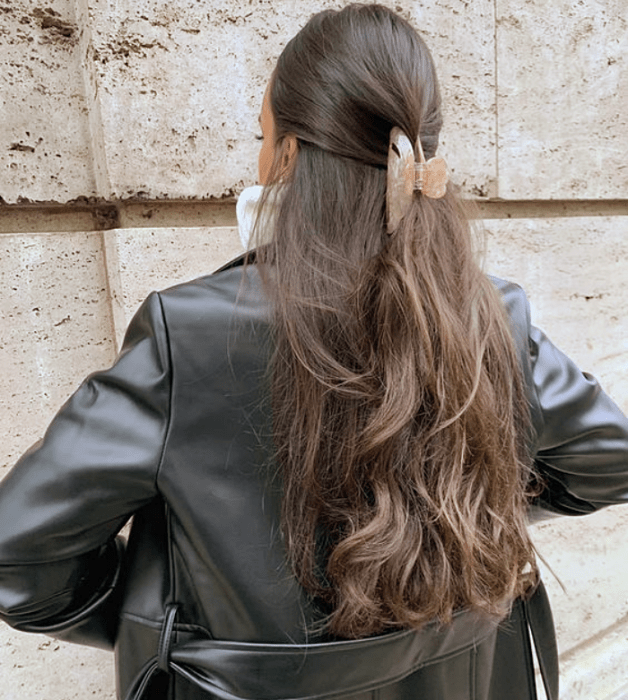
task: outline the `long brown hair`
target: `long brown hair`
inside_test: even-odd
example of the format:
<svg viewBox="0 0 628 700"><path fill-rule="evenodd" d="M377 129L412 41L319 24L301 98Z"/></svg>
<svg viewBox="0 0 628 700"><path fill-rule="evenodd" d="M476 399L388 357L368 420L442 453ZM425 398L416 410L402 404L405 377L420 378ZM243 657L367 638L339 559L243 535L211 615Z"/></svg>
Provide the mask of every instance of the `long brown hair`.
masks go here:
<svg viewBox="0 0 628 700"><path fill-rule="evenodd" d="M535 562L526 526L526 488L531 476L526 441L529 422L521 374L505 314L495 289L474 260L467 218L451 186L443 200L430 200L417 193L409 212L392 236L385 232L386 165L390 129L398 125L414 142L419 134L426 159L435 153L442 121L438 85L432 58L425 44L405 20L379 5L352 5L342 10L320 12L290 41L280 57L271 81L270 103L275 122L278 155L285 134L297 135L299 150L293 169L284 181L272 241L259 249L259 261L269 270L268 281L275 312L276 351L272 363L274 433L284 486L282 525L290 560L297 578L325 612L329 632L342 637L361 637L399 626L419 626L433 619L450 620L454 611L465 606L502 616L515 596L523 592L522 572Z"/></svg>

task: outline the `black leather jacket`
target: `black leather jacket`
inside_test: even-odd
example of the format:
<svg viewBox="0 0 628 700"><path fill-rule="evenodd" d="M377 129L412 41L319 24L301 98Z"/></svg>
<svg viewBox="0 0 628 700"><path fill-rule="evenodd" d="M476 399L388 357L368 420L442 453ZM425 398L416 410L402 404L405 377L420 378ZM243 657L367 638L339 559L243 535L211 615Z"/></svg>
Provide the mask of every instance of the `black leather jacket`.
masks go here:
<svg viewBox="0 0 628 700"><path fill-rule="evenodd" d="M527 700L535 695L527 628L531 612L518 600L509 619L500 626L467 612L458 613L451 628L432 627L354 642L320 643L305 632L316 613L288 571L279 528L280 490L272 476L267 381L269 315L256 267L236 263L217 273L148 297L129 327L123 348L114 366L87 379L56 417L42 441L26 453L0 486L0 618L17 628L104 647L115 645L120 696L198 700L202 698L379 698L383 700L417 697L427 700ZM525 374L536 432L535 461L547 484L541 505L564 514L581 514L628 499L628 421L589 375L584 375L530 323L526 297L518 286L496 280L509 314ZM552 655L553 632L549 613L536 624ZM115 536L130 516L135 516L126 549Z"/></svg>

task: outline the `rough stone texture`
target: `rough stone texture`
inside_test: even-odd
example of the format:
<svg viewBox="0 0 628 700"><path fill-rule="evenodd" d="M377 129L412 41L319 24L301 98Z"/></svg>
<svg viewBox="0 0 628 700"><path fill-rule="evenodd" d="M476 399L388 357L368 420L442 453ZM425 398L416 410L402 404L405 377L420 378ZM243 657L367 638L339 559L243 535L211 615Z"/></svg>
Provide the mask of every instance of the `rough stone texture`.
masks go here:
<svg viewBox="0 0 628 700"><path fill-rule="evenodd" d="M128 229L143 228L156 228L232 227L237 226L236 207L235 202L198 201L200 200L180 202L163 201L157 202L126 202L120 206L120 228Z"/></svg>
<svg viewBox="0 0 628 700"><path fill-rule="evenodd" d="M323 0L315 8L309 3L279 3L274 0L234 0L223 4L178 0L165 5L159 0L51 0L40 7L34 0L0 0L0 34L3 39L2 101L0 109L0 193L3 200L67 201L80 196L170 198L228 197L255 181L257 116L266 83L280 49L315 9L342 6L345 0ZM491 2L388 0L420 29L434 53L444 93L446 121L442 150L455 177L472 196L515 198L619 198L628 193L628 173L623 156L628 148L628 70L628 27L623 0L587 0L580 3L502 0ZM499 87L496 105L495 73ZM496 161L499 150L499 188Z"/></svg>
<svg viewBox="0 0 628 700"><path fill-rule="evenodd" d="M128 229L106 232L104 236L107 255L107 272L113 308L116 340L119 348L128 323L140 304L151 291L158 290L210 273L243 252L236 227L219 227L218 228Z"/></svg>
<svg viewBox="0 0 628 700"><path fill-rule="evenodd" d="M559 653L563 654L608 628L628 614L628 545L625 534L628 526L628 509L623 506L616 506L585 517L569 518L558 518L533 526L533 538L538 551L550 567L542 563L543 578L551 600L558 640Z"/></svg>
<svg viewBox="0 0 628 700"><path fill-rule="evenodd" d="M52 231L59 233L70 231L88 231L94 228L94 217L91 211L81 209L77 207L54 206L46 209L39 207L23 207L0 206L0 234L28 234L40 232L45 233Z"/></svg>
<svg viewBox="0 0 628 700"><path fill-rule="evenodd" d="M625 198L628 193L628 168L625 161L628 148L628 17L625 0L588 0L575 3L568 0L559 0L549 3L544 0L497 0L497 39L499 196L506 198Z"/></svg>
<svg viewBox="0 0 628 700"><path fill-rule="evenodd" d="M59 642L43 635L34 635L16 632L0 622L0 676L2 680L2 700L116 700L113 655L105 651Z"/></svg>
<svg viewBox="0 0 628 700"><path fill-rule="evenodd" d="M165 6L160 0L122 0L114 4L101 0L80 0L87 3L92 46L86 50L86 69L97 83L109 191L101 191L103 196L167 198L230 196L256 180L257 119L265 87L276 59L286 41L303 25L314 9L309 3L279 3L268 0L234 0L227 5L198 3L193 0L178 0ZM400 0L390 5L401 9L425 34L440 69L447 109L447 131L443 144L454 176L459 175L467 191L484 197L492 192L495 175L494 56L492 3L488 0L431 2L425 7L408 0ZM317 4L317 9L344 6L344 0L326 0Z"/></svg>
<svg viewBox="0 0 628 700"><path fill-rule="evenodd" d="M0 397L0 423L3 433L0 474L33 442L40 436L51 418L70 393L87 374L110 363L113 358L112 324L100 233L66 233L0 237L0 324L2 328L0 339Z"/></svg>
<svg viewBox="0 0 628 700"><path fill-rule="evenodd" d="M533 323L543 329L555 343L584 369L593 373L624 411L628 411L628 272L626 264L628 257L628 217L581 217L575 218L496 220L486 221L487 245L486 268L490 271L519 283L526 289L531 303Z"/></svg>
<svg viewBox="0 0 628 700"><path fill-rule="evenodd" d="M79 29L75 20L73 0L50 0L41 4L31 0L0 0L0 43L1 49L0 98L0 202L13 203L21 199L64 202L78 197L95 195L87 120L83 95L83 82L78 50Z"/></svg>
<svg viewBox="0 0 628 700"><path fill-rule="evenodd" d="M624 618L602 635L594 639L590 644L574 653L568 653L561 658L561 669L560 700L626 700L628 696L628 683L626 672L628 665L628 619ZM540 700L546 696L540 695Z"/></svg>

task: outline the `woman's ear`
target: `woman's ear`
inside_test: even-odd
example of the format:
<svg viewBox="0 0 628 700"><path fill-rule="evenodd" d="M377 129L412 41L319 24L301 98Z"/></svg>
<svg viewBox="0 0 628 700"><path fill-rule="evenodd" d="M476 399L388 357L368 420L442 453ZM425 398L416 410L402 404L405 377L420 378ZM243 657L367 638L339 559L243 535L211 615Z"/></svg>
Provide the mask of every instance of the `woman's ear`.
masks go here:
<svg viewBox="0 0 628 700"><path fill-rule="evenodd" d="M298 142L295 134L287 134L282 140L281 146L280 167L280 179L282 179L289 176L295 165L298 154Z"/></svg>

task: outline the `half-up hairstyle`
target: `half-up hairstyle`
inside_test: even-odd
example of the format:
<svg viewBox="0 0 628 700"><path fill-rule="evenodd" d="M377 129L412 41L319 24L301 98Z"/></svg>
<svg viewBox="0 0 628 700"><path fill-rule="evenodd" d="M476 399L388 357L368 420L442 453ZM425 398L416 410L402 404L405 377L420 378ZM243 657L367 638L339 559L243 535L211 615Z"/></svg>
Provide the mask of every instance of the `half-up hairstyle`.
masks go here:
<svg viewBox="0 0 628 700"><path fill-rule="evenodd" d="M532 470L526 449L529 421L521 373L505 313L495 290L475 261L465 212L450 185L443 199L432 200L416 192L409 212L392 236L386 233L385 199L387 154L391 127L400 127L414 143L419 135L426 158L435 155L442 121L439 90L432 57L423 41L407 22L384 6L352 5L342 10L318 13L285 47L272 77L270 93L278 155L285 135L296 134L299 153L288 176L282 180L280 204L271 242L259 250L275 312L276 351L271 365L274 436L284 487L282 527L294 573L325 614L328 632L344 638L362 637L396 627L418 627L435 618L447 623L458 608L471 608L501 617L526 586L522 572L536 568L526 525L527 490ZM279 154L274 179L282 172Z"/></svg>

